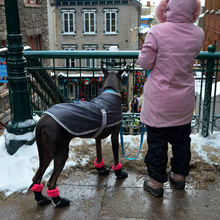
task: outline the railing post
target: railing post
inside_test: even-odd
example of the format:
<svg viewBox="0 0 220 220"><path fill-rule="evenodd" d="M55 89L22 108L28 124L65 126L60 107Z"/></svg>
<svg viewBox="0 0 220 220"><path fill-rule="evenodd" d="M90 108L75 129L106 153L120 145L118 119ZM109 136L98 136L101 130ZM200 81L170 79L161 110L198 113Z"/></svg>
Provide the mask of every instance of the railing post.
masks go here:
<svg viewBox="0 0 220 220"><path fill-rule="evenodd" d="M210 116L211 104L212 83L214 71L214 58L210 57L207 60L207 67L206 76L205 91L205 95L203 105L203 112L202 129L202 135L206 138L209 134ZM208 52L213 53L215 52L215 47L212 45L211 44L208 48Z"/></svg>
<svg viewBox="0 0 220 220"><path fill-rule="evenodd" d="M30 78L25 70L26 61L23 54L22 36L20 32L20 23L19 18L18 5L17 0L5 0L5 9L7 29L8 48L7 61L7 69L9 89L9 93L11 114L11 121L8 123L7 130L8 133L13 135L5 135L6 141L6 147L9 154L14 154L18 149L18 148L24 144L30 144L34 142L34 138L30 138L27 141L24 134L34 131L35 123L32 117L32 113L30 101L30 97L29 82ZM24 135L18 138L14 135Z"/></svg>

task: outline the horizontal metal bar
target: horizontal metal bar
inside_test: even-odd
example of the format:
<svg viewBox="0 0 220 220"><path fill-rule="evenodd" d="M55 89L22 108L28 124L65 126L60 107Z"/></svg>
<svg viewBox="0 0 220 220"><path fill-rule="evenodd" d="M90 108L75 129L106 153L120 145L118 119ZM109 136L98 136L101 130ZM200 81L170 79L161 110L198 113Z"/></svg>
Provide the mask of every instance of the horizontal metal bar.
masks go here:
<svg viewBox="0 0 220 220"><path fill-rule="evenodd" d="M215 52L213 53L205 51L201 51L197 57L197 59L211 59L209 58L216 59L220 59L220 52Z"/></svg>
<svg viewBox="0 0 220 220"><path fill-rule="evenodd" d="M85 58L83 59L90 58L116 58L127 59L138 58L139 52L140 51L117 51L113 52L107 51L71 51L61 50L57 50L55 51L24 51L24 56L27 58L49 58L47 59L54 58L79 58Z"/></svg>
<svg viewBox="0 0 220 220"><path fill-rule="evenodd" d="M113 51L115 52L109 51L68 51L64 50L44 51L32 51L28 50L27 52L27 47L24 47L24 56L27 58L44 58L46 59L55 58L59 59L64 58L73 58L71 57L78 58L112 58L137 59L140 52L141 51ZM197 57L197 59L220 59L220 52L211 53L206 51L201 51ZM1 50L0 48L0 55L1 57L5 57L7 50L6 48L2 48Z"/></svg>
<svg viewBox="0 0 220 220"><path fill-rule="evenodd" d="M141 51L113 51L115 52L109 51L72 51L60 50L56 50L54 51L24 51L24 56L27 58L58 58L56 59L65 58L92 58L112 58L137 59L140 52ZM220 59L220 52L217 52L213 53L201 51L197 57L197 59L211 59L209 58L216 59Z"/></svg>

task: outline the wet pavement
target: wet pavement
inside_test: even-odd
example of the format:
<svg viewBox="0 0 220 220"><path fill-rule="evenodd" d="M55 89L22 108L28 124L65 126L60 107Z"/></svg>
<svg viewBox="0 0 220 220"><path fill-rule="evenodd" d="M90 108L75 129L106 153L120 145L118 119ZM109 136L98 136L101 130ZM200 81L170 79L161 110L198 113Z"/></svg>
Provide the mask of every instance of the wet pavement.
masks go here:
<svg viewBox="0 0 220 220"><path fill-rule="evenodd" d="M174 189L167 182L165 185L165 190L163 198L156 198L142 189L143 182L146 177L145 175L129 172L129 177L124 180L116 180L113 171L106 177L100 177L88 171L75 170L72 172L61 176L57 186L58 186L61 196L71 200L70 206L65 208L54 208L52 204L45 207L41 207L37 206L32 193L22 194L21 193L15 194L6 199L0 199L0 220L33 220L37 219L46 220L52 219L57 220L61 219L64 220L128 220L152 219L159 220L220 220L220 180L219 176L206 190L197 190L187 184L185 191L179 191Z"/></svg>

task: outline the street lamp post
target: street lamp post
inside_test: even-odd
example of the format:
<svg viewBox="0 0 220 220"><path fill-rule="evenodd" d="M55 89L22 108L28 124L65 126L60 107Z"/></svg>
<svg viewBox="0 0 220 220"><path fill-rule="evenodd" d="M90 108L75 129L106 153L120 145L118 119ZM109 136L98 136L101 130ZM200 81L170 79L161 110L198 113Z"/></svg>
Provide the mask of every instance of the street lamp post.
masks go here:
<svg viewBox="0 0 220 220"><path fill-rule="evenodd" d="M33 132L35 125L35 123L32 117L32 112L30 98L29 82L30 78L27 73L25 69L26 61L23 54L22 36L20 32L20 24L17 0L5 0L5 10L7 29L8 48L7 59L7 68L9 91L10 104L11 114L11 122L10 120L7 127L6 138L6 147L9 154L14 154L22 144L29 144L34 142L34 137L27 140L27 135L23 135L29 132ZM7 135L8 133L14 135Z"/></svg>

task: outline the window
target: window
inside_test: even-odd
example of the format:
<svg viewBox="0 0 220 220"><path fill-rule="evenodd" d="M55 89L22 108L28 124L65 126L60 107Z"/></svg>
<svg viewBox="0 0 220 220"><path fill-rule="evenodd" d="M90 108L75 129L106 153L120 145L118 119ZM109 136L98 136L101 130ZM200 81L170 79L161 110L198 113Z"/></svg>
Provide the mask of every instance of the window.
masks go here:
<svg viewBox="0 0 220 220"><path fill-rule="evenodd" d="M95 13L91 12L85 12L84 15L84 33L95 33Z"/></svg>
<svg viewBox="0 0 220 220"><path fill-rule="evenodd" d="M118 50L119 47L117 43L113 44L115 43L110 43L112 44L104 44L103 46L104 50L105 50L109 51L110 49L110 47L114 49L112 50Z"/></svg>
<svg viewBox="0 0 220 220"><path fill-rule="evenodd" d="M105 26L105 33L109 34L113 34L117 33L117 9L104 9Z"/></svg>
<svg viewBox="0 0 220 220"><path fill-rule="evenodd" d="M27 41L28 47L29 45L32 49L33 50L41 50L41 35L33 35L35 36L31 36L27 37Z"/></svg>
<svg viewBox="0 0 220 220"><path fill-rule="evenodd" d="M39 0L26 0L26 3L31 4L39 4Z"/></svg>
<svg viewBox="0 0 220 220"><path fill-rule="evenodd" d="M68 67L76 67L77 64L76 59L68 58L66 59L65 60L65 66ZM75 44L63 44L62 47L64 50L71 51L75 51L77 49L77 45Z"/></svg>
<svg viewBox="0 0 220 220"><path fill-rule="evenodd" d="M104 50L111 51L118 51L118 44L117 44L111 43L113 44L104 44L103 46ZM109 58L106 59L107 65L114 65L114 63L119 61L120 60Z"/></svg>
<svg viewBox="0 0 220 220"><path fill-rule="evenodd" d="M31 8L35 7L39 7L42 5L40 5L42 0L23 0L24 2L24 6L27 7L33 7Z"/></svg>
<svg viewBox="0 0 220 220"><path fill-rule="evenodd" d="M75 10L64 10L60 11L62 12L63 28L63 34L75 34Z"/></svg>
<svg viewBox="0 0 220 220"><path fill-rule="evenodd" d="M97 65L97 60L95 59L85 59L85 67L96 67ZM84 50L89 51L96 51L98 47L97 45L83 45Z"/></svg>
<svg viewBox="0 0 220 220"><path fill-rule="evenodd" d="M0 40L0 48L6 47L6 40Z"/></svg>
<svg viewBox="0 0 220 220"><path fill-rule="evenodd" d="M84 28L83 31L84 34L95 34L96 32L96 9L86 9L82 11L83 13Z"/></svg>
<svg viewBox="0 0 220 220"><path fill-rule="evenodd" d="M68 58L65 60L65 66L68 67L76 67L76 59ZM72 48L64 47L64 50L73 51L77 50L75 49L77 48Z"/></svg>

